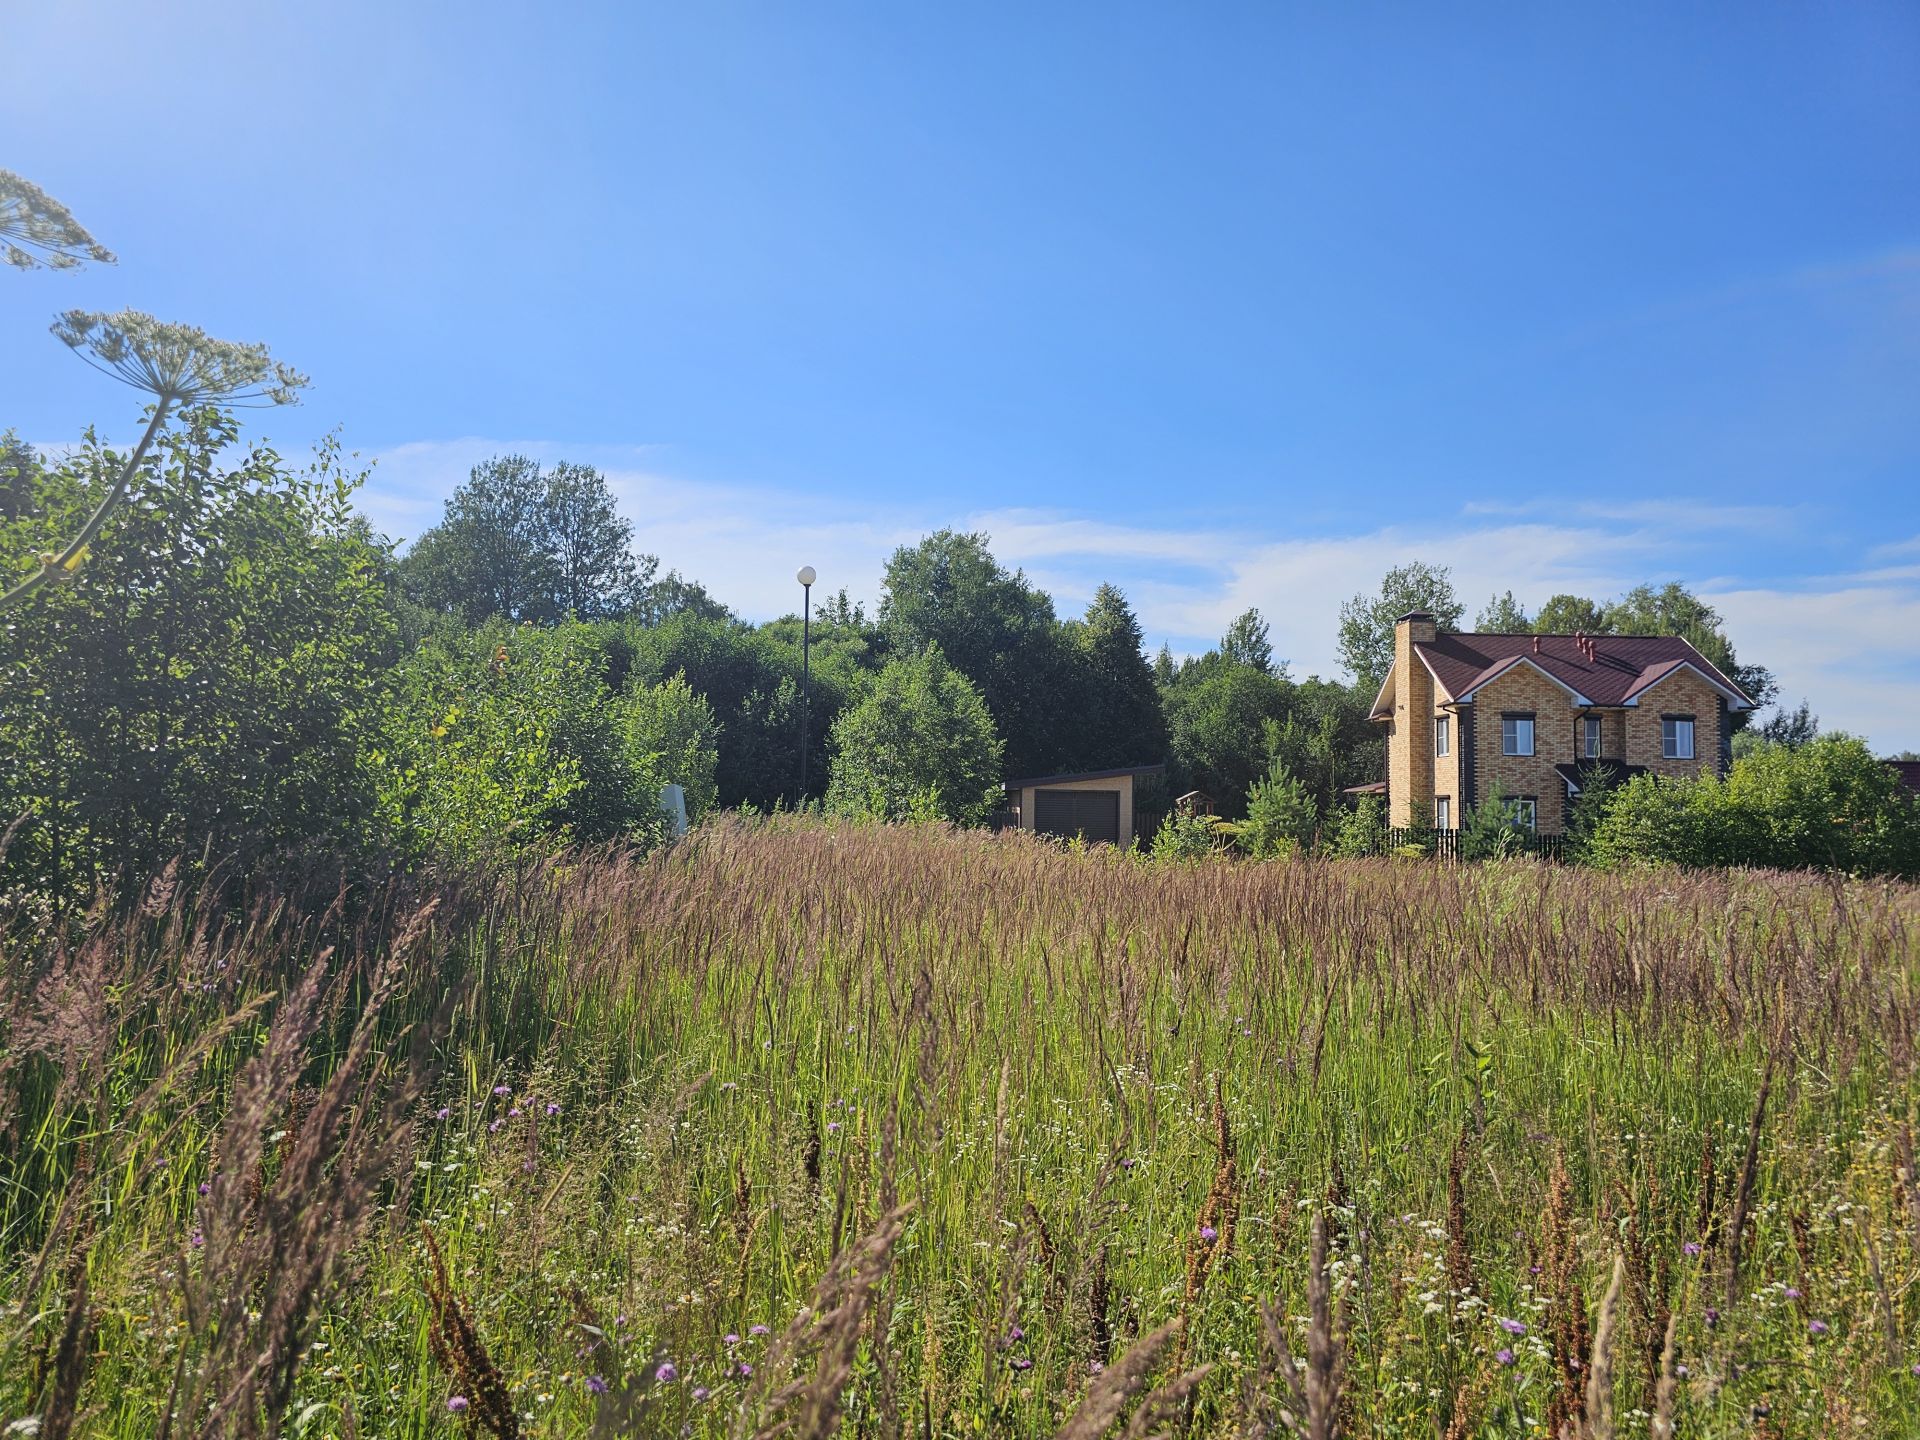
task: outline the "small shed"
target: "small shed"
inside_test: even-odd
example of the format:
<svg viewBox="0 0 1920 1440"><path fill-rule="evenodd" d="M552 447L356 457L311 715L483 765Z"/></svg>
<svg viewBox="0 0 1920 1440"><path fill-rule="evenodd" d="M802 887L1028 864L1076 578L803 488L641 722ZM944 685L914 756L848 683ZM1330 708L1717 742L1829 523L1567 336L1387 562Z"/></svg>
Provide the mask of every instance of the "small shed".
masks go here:
<svg viewBox="0 0 1920 1440"><path fill-rule="evenodd" d="M1017 814L1019 828L1062 837L1082 836L1088 841L1126 846L1135 838L1135 784L1140 778L1163 773L1164 765L1152 765L1009 779L1006 783L1010 810Z"/></svg>
<svg viewBox="0 0 1920 1440"><path fill-rule="evenodd" d="M1175 812L1184 817L1210 816L1216 814L1216 805L1213 797L1202 791L1196 789L1185 793L1175 799L1174 806Z"/></svg>

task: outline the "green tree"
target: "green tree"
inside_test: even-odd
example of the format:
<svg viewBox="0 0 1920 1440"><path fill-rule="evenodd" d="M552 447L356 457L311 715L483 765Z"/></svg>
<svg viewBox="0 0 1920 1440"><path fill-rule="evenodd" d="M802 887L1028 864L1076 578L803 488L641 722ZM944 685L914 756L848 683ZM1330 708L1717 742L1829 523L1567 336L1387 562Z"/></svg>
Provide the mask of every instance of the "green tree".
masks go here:
<svg viewBox="0 0 1920 1440"><path fill-rule="evenodd" d="M999 805L1003 794L1001 776L1002 745L985 702L973 683L946 662L937 645L891 661L878 672L866 694L839 716L832 726L831 776L826 798L829 808L844 814L865 814L895 821L924 815L930 810L959 825L981 824Z"/></svg>
<svg viewBox="0 0 1920 1440"><path fill-rule="evenodd" d="M1524 853L1533 834L1521 821L1517 808L1496 783L1479 804L1467 809L1459 834L1459 853L1462 860L1488 860L1505 858Z"/></svg>
<svg viewBox="0 0 1920 1440"><path fill-rule="evenodd" d="M1228 661L1216 651L1188 664L1164 693L1176 789L1197 788L1214 798L1223 817L1236 818L1242 814L1248 789L1268 770L1267 725L1284 721L1292 708L1295 688L1286 677Z"/></svg>
<svg viewBox="0 0 1920 1440"><path fill-rule="evenodd" d="M616 701L614 717L640 803L669 783L683 788L689 823L696 824L712 809L716 795L719 725L706 698L695 693L680 673L654 686L631 685Z"/></svg>
<svg viewBox="0 0 1920 1440"><path fill-rule="evenodd" d="M1344 812L1338 823L1333 840L1333 853L1343 858L1362 858L1379 855L1384 851L1389 833L1387 810L1384 798L1378 794L1366 794L1359 797L1351 810Z"/></svg>
<svg viewBox="0 0 1920 1440"><path fill-rule="evenodd" d="M1012 773L1028 775L1064 768L1079 717L1067 691L1072 660L1050 598L1018 572L1008 572L991 556L986 535L942 530L913 546L897 549L887 562L879 618L895 651L907 655L938 647L949 662L978 687L1004 739L1006 763Z"/></svg>
<svg viewBox="0 0 1920 1440"><path fill-rule="evenodd" d="M84 575L43 587L0 631L0 814L28 817L4 857L8 873L61 895L82 895L100 875L144 875L182 854L251 863L276 854L364 845L372 833L373 789L366 764L377 740L395 634L378 575L383 560L350 510L359 477L342 470L336 446L324 444L312 469L296 472L268 448L246 448L230 414L198 406L147 449L123 504L100 522ZM16 518L0 524L1 562L38 549L42 533L71 534L128 472L127 459L89 437L76 453L55 465L21 465L18 447L9 484Z"/></svg>
<svg viewBox="0 0 1920 1440"><path fill-rule="evenodd" d="M1274 668L1272 647L1270 641L1270 627L1257 608L1251 608L1234 618L1221 640L1218 653L1230 663L1246 665L1266 673L1272 673Z"/></svg>
<svg viewBox="0 0 1920 1440"><path fill-rule="evenodd" d="M1415 561L1388 570L1376 594L1359 593L1341 605L1338 640L1342 662L1360 689L1377 690L1393 664L1395 622L1401 615L1418 610L1433 614L1440 631L1458 631L1465 611L1453 588L1448 567Z"/></svg>
<svg viewBox="0 0 1920 1440"><path fill-rule="evenodd" d="M1237 839L1242 848L1257 860L1288 856L1312 843L1319 820L1320 808L1306 784L1277 762L1249 789L1246 818L1237 826Z"/></svg>
<svg viewBox="0 0 1920 1440"><path fill-rule="evenodd" d="M632 526L619 512L603 477L592 467L563 462L547 470L526 456L508 455L481 462L447 501L441 523L420 535L402 565L408 593L430 610L457 615L472 625L492 616L549 624L570 614L584 620L610 618L644 602L658 561L632 553Z"/></svg>
<svg viewBox="0 0 1920 1440"><path fill-rule="evenodd" d="M1092 770L1156 763L1168 754L1168 735L1160 698L1145 656L1142 629L1122 593L1112 585L1101 584L1083 619L1065 626L1073 667L1072 694L1062 699L1078 712L1077 732L1061 761L1064 768Z"/></svg>
<svg viewBox="0 0 1920 1440"><path fill-rule="evenodd" d="M1567 635L1579 633L1594 634L1605 633L1604 608L1591 600L1561 592L1551 597L1542 607L1530 628L1534 633Z"/></svg>
<svg viewBox="0 0 1920 1440"><path fill-rule="evenodd" d="M1530 620L1510 589L1502 594L1492 597L1476 618L1475 629L1479 633L1502 634L1519 634L1532 632L1534 622Z"/></svg>

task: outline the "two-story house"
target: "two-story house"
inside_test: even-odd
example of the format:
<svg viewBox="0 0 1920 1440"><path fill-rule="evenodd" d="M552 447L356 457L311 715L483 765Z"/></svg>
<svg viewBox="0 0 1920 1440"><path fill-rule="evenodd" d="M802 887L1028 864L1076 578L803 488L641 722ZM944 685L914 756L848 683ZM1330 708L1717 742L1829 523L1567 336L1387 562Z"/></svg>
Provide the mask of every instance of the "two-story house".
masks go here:
<svg viewBox="0 0 1920 1440"><path fill-rule="evenodd" d="M1678 777L1725 771L1731 760L1731 713L1754 708L1754 702L1689 643L1677 637L1440 633L1432 615L1415 611L1396 621L1394 660L1370 716L1387 729L1389 823L1397 828L1425 822L1449 830L1497 788L1529 825L1546 834L1561 833L1584 778L1602 766L1618 779L1645 772Z"/></svg>

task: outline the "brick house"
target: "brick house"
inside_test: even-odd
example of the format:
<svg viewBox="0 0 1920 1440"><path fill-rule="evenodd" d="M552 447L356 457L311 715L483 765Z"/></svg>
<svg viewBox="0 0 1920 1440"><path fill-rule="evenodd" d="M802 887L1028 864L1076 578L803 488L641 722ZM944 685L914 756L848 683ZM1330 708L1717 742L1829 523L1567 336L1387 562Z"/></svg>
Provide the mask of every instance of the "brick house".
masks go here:
<svg viewBox="0 0 1920 1440"><path fill-rule="evenodd" d="M1428 821L1440 829L1458 828L1465 813L1497 788L1519 808L1522 820L1544 834L1561 834L1582 781L1598 767L1619 779L1645 772L1677 777L1725 771L1731 761L1731 713L1755 708L1752 700L1686 641L1675 637L1440 633L1432 615L1415 611L1396 621L1394 662L1372 707L1371 719L1387 728L1389 823L1397 828Z"/></svg>

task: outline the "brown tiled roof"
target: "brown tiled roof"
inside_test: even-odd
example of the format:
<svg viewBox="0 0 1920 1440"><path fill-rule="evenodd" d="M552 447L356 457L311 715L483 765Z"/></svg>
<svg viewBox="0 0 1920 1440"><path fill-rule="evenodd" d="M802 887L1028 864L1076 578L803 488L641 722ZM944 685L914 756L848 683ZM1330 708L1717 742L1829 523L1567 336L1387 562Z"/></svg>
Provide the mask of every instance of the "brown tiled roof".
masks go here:
<svg viewBox="0 0 1920 1440"><path fill-rule="evenodd" d="M1888 760L1883 762L1894 770L1906 787L1917 794L1920 794L1920 761Z"/></svg>
<svg viewBox="0 0 1920 1440"><path fill-rule="evenodd" d="M1590 660L1574 635L1448 633L1414 646L1447 694L1455 700L1465 699L1486 682L1516 664L1531 663L1591 705L1622 706L1681 665L1690 665L1715 685L1723 687L1741 708L1753 708L1751 699L1689 643L1677 637L1600 635L1587 637L1594 657Z"/></svg>

